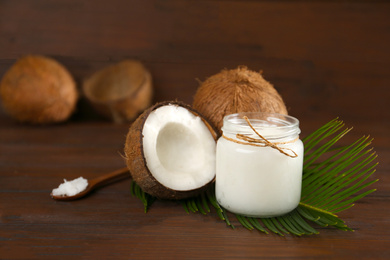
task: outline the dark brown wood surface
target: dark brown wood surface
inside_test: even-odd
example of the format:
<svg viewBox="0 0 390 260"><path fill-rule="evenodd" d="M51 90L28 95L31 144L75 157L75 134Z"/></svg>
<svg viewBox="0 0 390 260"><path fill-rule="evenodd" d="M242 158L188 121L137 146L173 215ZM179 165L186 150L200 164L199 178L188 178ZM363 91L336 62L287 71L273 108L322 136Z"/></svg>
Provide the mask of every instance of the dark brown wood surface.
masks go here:
<svg viewBox="0 0 390 260"><path fill-rule="evenodd" d="M303 237L268 235L238 227L232 231L214 215L187 214L178 202L157 201L146 215L140 201L130 195L130 179L98 190L86 198L71 202L58 202L50 198L49 193L64 180L83 176L89 179L124 166L123 151L125 136L130 124L115 125L96 116L85 101L81 98L76 114L66 123L50 126L34 126L17 123L2 112L0 114L0 259L71 259L82 258L105 259L121 258L128 259L215 259L249 258L390 259L390 158L390 105L390 3L378 1L217 1L182 1L176 0L158 1L81 1L49 0L23 1L0 0L0 77L20 57L27 54L42 54L55 58L66 66L79 84L96 70L128 58L140 59L150 70L154 78L155 102L176 99L191 103L199 82L223 69L246 65L253 70L262 70L264 77L272 83L284 98L290 114L300 119L303 136L329 120L339 117L355 129L342 141L345 145L363 135L372 135L379 163L374 177L381 180L373 186L378 190L339 215L355 232L346 232L328 228L318 228L321 234Z"/></svg>

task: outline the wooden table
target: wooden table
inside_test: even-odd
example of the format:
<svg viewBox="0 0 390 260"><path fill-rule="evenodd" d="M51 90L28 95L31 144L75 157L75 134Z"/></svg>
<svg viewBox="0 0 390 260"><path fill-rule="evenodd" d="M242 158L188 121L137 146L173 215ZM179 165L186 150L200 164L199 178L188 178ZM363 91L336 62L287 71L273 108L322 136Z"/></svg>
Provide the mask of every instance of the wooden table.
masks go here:
<svg viewBox="0 0 390 260"><path fill-rule="evenodd" d="M299 118L304 136L326 122L338 116L354 129L341 143L347 144L363 135L369 134L375 138L373 145L379 156L377 170L372 179L381 179L373 186L378 190L339 215L355 232L345 232L330 228L316 227L321 234L299 237L288 235L283 237L244 229L233 219L236 229L228 228L213 212L206 216L199 214L187 214L180 203L169 201L156 201L145 215L141 201L130 195L130 179L103 188L83 199L71 202L53 201L48 194L65 179L69 180L81 176L91 178L125 166L122 154L126 135L130 124L115 124L96 117L84 100L80 101L76 114L68 121L62 124L47 126L35 126L17 123L1 111L0 116L0 259L74 259L78 258L109 259L200 259L259 258L390 259L390 184L389 110L390 87L390 5L386 3L346 2L258 1L92 1L4 1L0 2L0 77L21 56L29 53L42 54L54 57L68 68L79 84L89 75L99 69L127 58L141 59L151 71L154 79L155 101L178 99L190 103L198 85L197 79L202 81L224 68L232 68L243 64L254 70L262 70L266 79L273 83L285 100L290 114Z"/></svg>

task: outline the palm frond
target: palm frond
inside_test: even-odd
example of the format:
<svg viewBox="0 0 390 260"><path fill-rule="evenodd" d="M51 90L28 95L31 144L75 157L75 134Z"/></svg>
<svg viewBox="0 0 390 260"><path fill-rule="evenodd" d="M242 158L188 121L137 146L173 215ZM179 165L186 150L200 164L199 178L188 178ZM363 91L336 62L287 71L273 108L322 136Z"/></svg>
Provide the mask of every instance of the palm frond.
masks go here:
<svg viewBox="0 0 390 260"><path fill-rule="evenodd" d="M150 207L156 199L156 198L146 193L137 185L135 181L132 181L131 183L130 190L132 195L140 199L142 202L144 206L144 212L146 213Z"/></svg>
<svg viewBox="0 0 390 260"><path fill-rule="evenodd" d="M344 123L336 118L324 125L302 140L305 146L301 201L298 207L291 212L282 216L267 218L254 218L235 214L237 221L245 228L249 230L257 230L266 234L270 231L282 236L290 233L298 236L320 233L308 223L312 222L323 227L330 226L341 230L352 231L336 214L353 206L356 201L375 191L375 189L366 189L379 180L368 180L375 171L377 155L369 147L372 140L368 137L360 138L350 145L338 147L335 144L353 128L344 128ZM214 185L200 196L181 201L187 213L200 213L205 215L211 212L210 208L214 208L219 218L229 226L234 228L228 217L227 211L218 204L215 195ZM132 188L132 194L141 199L144 204L145 212L154 200L150 195L146 194L133 181Z"/></svg>

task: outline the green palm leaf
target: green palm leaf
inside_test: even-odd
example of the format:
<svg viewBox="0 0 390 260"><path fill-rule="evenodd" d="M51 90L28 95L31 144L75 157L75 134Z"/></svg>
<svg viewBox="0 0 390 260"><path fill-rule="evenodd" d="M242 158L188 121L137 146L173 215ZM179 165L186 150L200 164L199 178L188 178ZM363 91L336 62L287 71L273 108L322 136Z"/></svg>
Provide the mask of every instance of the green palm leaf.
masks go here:
<svg viewBox="0 0 390 260"><path fill-rule="evenodd" d="M375 191L367 188L378 180L369 180L371 175L375 172L377 154L368 148L372 140L365 136L346 146L337 146L337 142L352 129L344 128L344 123L338 119L334 119L309 135L302 140L305 146L301 201L298 207L286 215L270 218L258 218L248 217L236 214L237 221L248 230L257 230L268 234L268 230L282 236L290 233L298 236L302 235L317 234L317 230L309 224L311 222L324 227L328 226L347 231L352 230L336 214L353 206L356 201ZM216 202L214 186L198 197L183 200L182 204L187 212L199 212L205 215L210 212L210 207L214 208L220 219L226 222L228 226L234 228L228 218L227 212ZM132 194L140 198L144 205L146 211L154 200L150 195L146 194L133 182L131 188Z"/></svg>
<svg viewBox="0 0 390 260"><path fill-rule="evenodd" d="M130 187L131 193L132 195L140 199L142 202L144 206L144 210L145 214L147 212L149 208L156 199L156 198L142 191L142 189L135 183L137 182L132 181L131 184L131 189Z"/></svg>

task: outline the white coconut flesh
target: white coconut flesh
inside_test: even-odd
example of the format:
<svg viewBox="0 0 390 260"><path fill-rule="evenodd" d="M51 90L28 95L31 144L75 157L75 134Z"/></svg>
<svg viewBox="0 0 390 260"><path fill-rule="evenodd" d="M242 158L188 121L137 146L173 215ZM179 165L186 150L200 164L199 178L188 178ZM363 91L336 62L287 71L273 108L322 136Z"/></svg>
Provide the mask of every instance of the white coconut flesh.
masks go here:
<svg viewBox="0 0 390 260"><path fill-rule="evenodd" d="M158 108L150 113L145 122L142 133L143 135L143 149L147 167L153 176L159 183L172 190L183 191L197 189L212 181L215 176L215 155L216 143L210 131L200 117L196 116L185 108L175 105L167 105Z"/></svg>

